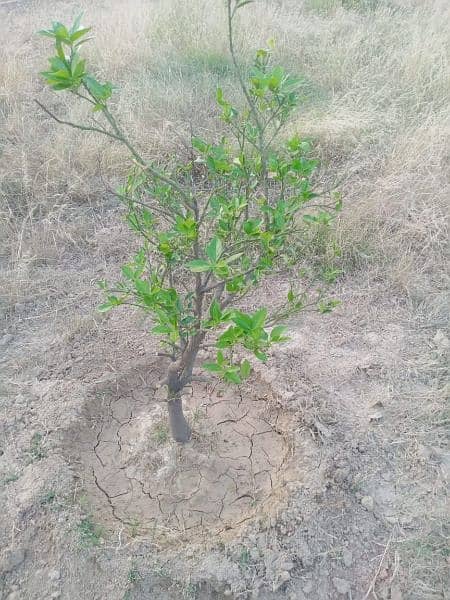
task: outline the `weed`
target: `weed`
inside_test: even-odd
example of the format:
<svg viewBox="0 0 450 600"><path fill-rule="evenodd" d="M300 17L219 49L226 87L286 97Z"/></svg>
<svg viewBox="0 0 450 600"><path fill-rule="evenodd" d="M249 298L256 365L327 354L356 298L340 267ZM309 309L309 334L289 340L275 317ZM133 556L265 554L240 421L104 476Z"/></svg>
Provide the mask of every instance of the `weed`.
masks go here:
<svg viewBox="0 0 450 600"><path fill-rule="evenodd" d="M160 423L156 424L153 430L153 437L156 442L160 445L163 445L168 441L169 437L169 430L166 424L164 423Z"/></svg>
<svg viewBox="0 0 450 600"><path fill-rule="evenodd" d="M137 518L135 518L131 520L129 533L131 537L135 537L138 535L141 523L140 522Z"/></svg>
<svg viewBox="0 0 450 600"><path fill-rule="evenodd" d="M80 538L80 542L83 547L93 547L101 545L102 539L105 533L104 528L97 524L92 521L91 517L85 517L78 525L77 527Z"/></svg>
<svg viewBox="0 0 450 600"><path fill-rule="evenodd" d="M19 475L15 473L10 473L5 475L2 481L4 485L17 481L19 479Z"/></svg>
<svg viewBox="0 0 450 600"><path fill-rule="evenodd" d="M248 548L245 547L241 550L238 561L241 568L244 569L248 568L251 559L250 552Z"/></svg>
<svg viewBox="0 0 450 600"><path fill-rule="evenodd" d="M130 568L127 575L127 581L130 585L134 585L139 582L142 578L142 577L138 569L134 563Z"/></svg>
<svg viewBox="0 0 450 600"><path fill-rule="evenodd" d="M165 579L169 579L171 578L170 573L166 567L162 565L156 564L153 569L154 575Z"/></svg>
<svg viewBox="0 0 450 600"><path fill-rule="evenodd" d="M51 504L55 501L56 497L56 493L52 490L50 490L44 494L41 498L39 503L43 506Z"/></svg>
<svg viewBox="0 0 450 600"><path fill-rule="evenodd" d="M192 421L197 424L198 424L205 415L203 411L198 407L194 409L192 413Z"/></svg>
<svg viewBox="0 0 450 600"><path fill-rule="evenodd" d="M194 600L197 598L198 592L198 585L191 582L189 582L182 590L182 595L183 599L190 600Z"/></svg>
<svg viewBox="0 0 450 600"><path fill-rule="evenodd" d="M43 445L43 434L36 432L32 437L30 442L30 446L28 452L30 458L30 462L37 461L47 457L47 453Z"/></svg>

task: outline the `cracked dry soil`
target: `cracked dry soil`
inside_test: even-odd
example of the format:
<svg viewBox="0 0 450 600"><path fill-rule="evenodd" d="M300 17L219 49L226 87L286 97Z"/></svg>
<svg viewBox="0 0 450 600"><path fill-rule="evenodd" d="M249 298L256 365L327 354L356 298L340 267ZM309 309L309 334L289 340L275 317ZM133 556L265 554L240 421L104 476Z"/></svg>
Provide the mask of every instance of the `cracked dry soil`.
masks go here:
<svg viewBox="0 0 450 600"><path fill-rule="evenodd" d="M284 486L290 477L292 451L289 432L289 416L277 403L266 384L253 385L251 389L243 387L197 386L184 399L188 417L193 425L193 439L189 444L181 445L171 442L165 428L165 403L154 398L152 383L141 372L140 377L130 377L122 381L112 381L101 391L95 390L87 405L84 417L66 433L63 445L64 453L77 468L82 489L97 520L110 528L117 527L118 522L136 532L170 542L185 536L209 536L236 532L241 524L262 514L271 514L283 495ZM149 378L156 380L157 368Z"/></svg>

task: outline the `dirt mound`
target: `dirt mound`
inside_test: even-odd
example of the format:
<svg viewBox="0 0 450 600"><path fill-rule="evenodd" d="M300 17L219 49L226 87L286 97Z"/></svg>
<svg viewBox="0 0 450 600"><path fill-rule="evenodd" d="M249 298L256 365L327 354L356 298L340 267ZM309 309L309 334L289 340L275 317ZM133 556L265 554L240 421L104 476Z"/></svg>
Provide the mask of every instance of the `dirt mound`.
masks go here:
<svg viewBox="0 0 450 600"><path fill-rule="evenodd" d="M243 523L261 514L272 512L282 496L285 483L289 480L291 449L288 414L277 403L266 384L252 385L252 389L216 385L195 387L185 399L188 415L194 430L192 442L183 446L171 442L165 423L166 403L155 399L154 384L161 370L154 364L150 376L131 377L107 385L102 391L96 390L89 399L83 419L74 424L65 436L63 446L65 456L77 465L83 488L97 520L107 526L116 527L119 521L134 535L150 534L159 540L176 540L182 536L215 535L234 531Z"/></svg>

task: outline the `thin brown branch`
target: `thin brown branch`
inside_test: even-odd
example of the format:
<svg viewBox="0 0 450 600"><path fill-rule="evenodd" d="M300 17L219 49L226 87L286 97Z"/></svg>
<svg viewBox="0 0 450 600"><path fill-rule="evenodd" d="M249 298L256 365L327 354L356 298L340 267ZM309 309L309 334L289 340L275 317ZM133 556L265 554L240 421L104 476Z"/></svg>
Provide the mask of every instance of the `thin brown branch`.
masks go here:
<svg viewBox="0 0 450 600"><path fill-rule="evenodd" d="M67 125L67 126L84 131L97 132L117 140L119 141L123 141L120 137L115 134L103 129L91 126L86 126L62 119L57 116L52 112L49 109L36 99L35 100L36 104L48 115L59 124Z"/></svg>

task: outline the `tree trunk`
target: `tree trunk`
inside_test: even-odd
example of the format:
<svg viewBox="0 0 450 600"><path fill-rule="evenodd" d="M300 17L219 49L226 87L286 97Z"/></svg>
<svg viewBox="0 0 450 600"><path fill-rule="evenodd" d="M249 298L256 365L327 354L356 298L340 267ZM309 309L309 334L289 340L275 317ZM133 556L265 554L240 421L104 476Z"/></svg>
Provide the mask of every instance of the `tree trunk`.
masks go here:
<svg viewBox="0 0 450 600"><path fill-rule="evenodd" d="M185 443L189 441L191 437L191 430L189 425L186 420L183 412L182 401L180 394L171 396L170 388L169 390L168 405L169 420L172 437L178 442Z"/></svg>
<svg viewBox="0 0 450 600"><path fill-rule="evenodd" d="M191 437L191 429L184 416L181 396L185 385L191 381L193 368L198 352L200 343L204 336L202 333L191 338L189 346L185 349L185 356L179 361L173 362L168 369L167 383L168 391L168 403L169 423L173 439L178 442L185 443L189 441Z"/></svg>

